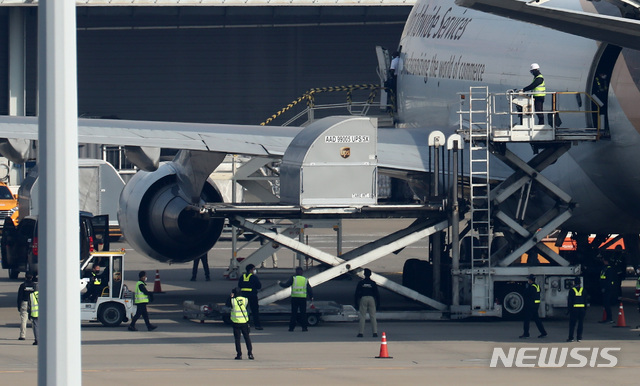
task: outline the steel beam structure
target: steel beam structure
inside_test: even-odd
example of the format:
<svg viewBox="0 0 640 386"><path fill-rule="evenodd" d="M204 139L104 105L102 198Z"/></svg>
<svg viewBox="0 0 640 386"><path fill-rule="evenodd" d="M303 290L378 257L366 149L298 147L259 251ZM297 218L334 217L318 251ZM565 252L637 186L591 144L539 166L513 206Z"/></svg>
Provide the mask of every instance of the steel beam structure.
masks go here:
<svg viewBox="0 0 640 386"><path fill-rule="evenodd" d="M236 215L231 218L231 222L235 225L252 231L287 248L316 260L332 266L332 267L308 278L311 285L316 286L356 269L429 236L448 227L448 220L427 221L418 220L408 227L346 253L340 257L335 256L303 243L284 234L280 234L261 225L255 224L240 216ZM448 306L392 281L378 274L373 273L371 277L377 284L392 291L442 311L448 309ZM285 298L290 296L290 290L277 287L269 287L261 291L259 304L265 305Z"/></svg>

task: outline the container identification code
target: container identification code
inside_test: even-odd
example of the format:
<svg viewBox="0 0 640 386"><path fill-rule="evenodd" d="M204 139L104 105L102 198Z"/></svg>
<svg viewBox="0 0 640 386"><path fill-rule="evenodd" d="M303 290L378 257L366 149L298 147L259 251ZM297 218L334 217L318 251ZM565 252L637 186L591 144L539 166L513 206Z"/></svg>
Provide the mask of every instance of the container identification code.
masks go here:
<svg viewBox="0 0 640 386"><path fill-rule="evenodd" d="M366 135L326 135L325 138L325 143L370 143L370 136Z"/></svg>

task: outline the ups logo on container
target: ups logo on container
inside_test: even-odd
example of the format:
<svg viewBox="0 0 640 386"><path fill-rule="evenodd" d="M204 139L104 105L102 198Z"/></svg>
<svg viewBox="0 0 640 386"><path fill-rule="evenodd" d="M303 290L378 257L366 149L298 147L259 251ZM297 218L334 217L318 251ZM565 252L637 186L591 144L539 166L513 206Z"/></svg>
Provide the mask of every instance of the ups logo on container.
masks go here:
<svg viewBox="0 0 640 386"><path fill-rule="evenodd" d="M347 158L350 156L350 147L343 147L340 149L340 153L341 157L346 159Z"/></svg>

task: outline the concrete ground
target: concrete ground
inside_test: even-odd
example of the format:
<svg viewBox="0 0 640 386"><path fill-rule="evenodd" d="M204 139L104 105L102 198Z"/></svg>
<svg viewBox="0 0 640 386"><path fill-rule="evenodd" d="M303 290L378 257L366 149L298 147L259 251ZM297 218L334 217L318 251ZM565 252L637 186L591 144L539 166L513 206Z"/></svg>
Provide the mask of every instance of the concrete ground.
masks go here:
<svg viewBox="0 0 640 386"><path fill-rule="evenodd" d="M386 332L388 354L394 358L380 359L381 339L371 337L369 323L364 338L356 338L357 323L322 323L306 332L287 332L287 322L266 322L263 331L252 331L255 361L245 359L241 361L234 360L235 352L231 328L218 321L201 322L183 319L182 304L183 300L193 300L198 304L223 302L235 282L222 277L230 257L229 243L225 241L218 244L210 254L209 261L212 271L212 280L206 283L201 268L196 282L190 282L191 264L167 265L150 260L128 249L126 283L133 288L139 270L147 270L151 289L155 270L159 270L163 294L158 294L150 308L151 320L160 328L148 333L142 323L138 332L129 332L124 325L113 329L87 323L82 325L82 365L83 383L97 386L145 384L155 385L236 384L279 385L297 382L307 385L339 385L423 383L494 384L635 384L640 366L639 331L633 327L640 324L640 315L633 301L623 303L627 328L595 323L601 319L602 311L599 307L589 308L585 324L584 341L567 343L568 320L561 318L543 321L550 336L537 340L537 331L532 324L532 339L521 340L522 322L491 319L415 322L379 321L379 333ZM37 385L37 347L32 345L32 333L28 332L26 341L17 341L19 317L16 308L16 292L20 281L9 280L5 271L0 272L0 375L3 385ZM494 348L563 349L576 347L590 349L589 353L609 347L621 349L613 352L618 362L615 368L490 368L490 362ZM355 280L334 280L316 288L315 298L351 304ZM390 228L390 223L368 224L345 224L346 250ZM422 248L418 245L369 265L376 272L400 273L404 259L421 256ZM382 308L415 307L414 303L383 290ZM261 270L258 274L264 286L286 277L290 272ZM331 248L332 231L319 231L312 239ZM292 252L281 252L277 266L291 268L294 260ZM626 281L624 295L631 297L634 283ZM596 355L594 365L607 362ZM125 242L113 246L129 248Z"/></svg>

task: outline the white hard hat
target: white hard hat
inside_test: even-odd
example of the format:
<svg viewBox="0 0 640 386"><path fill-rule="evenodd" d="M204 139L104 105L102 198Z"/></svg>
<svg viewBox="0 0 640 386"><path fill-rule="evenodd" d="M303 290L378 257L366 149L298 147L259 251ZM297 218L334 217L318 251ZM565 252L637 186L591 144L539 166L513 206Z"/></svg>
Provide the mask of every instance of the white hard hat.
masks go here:
<svg viewBox="0 0 640 386"><path fill-rule="evenodd" d="M541 68L540 67L538 63L532 63L530 67L530 71L536 70Z"/></svg>

